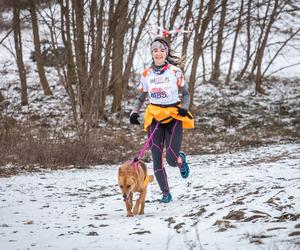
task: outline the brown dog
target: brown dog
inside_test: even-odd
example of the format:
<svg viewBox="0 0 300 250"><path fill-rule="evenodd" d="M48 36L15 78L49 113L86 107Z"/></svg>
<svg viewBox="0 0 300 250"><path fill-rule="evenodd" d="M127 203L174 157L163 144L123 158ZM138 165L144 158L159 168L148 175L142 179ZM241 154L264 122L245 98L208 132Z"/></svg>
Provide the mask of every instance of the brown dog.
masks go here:
<svg viewBox="0 0 300 250"><path fill-rule="evenodd" d="M139 161L135 163L132 161L127 161L118 168L118 183L122 192L127 211L127 217L131 217L137 214L144 215L145 200L147 191L147 187L148 183L153 181L153 175L149 176L148 173L146 163ZM132 211L133 201L133 195L134 191L140 193L133 210Z"/></svg>

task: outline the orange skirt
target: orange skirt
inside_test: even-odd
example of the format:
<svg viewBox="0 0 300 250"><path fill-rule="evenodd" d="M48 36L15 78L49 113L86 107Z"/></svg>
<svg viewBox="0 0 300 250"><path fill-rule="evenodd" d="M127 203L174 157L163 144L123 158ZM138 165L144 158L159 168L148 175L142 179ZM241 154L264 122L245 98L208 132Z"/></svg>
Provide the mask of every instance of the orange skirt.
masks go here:
<svg viewBox="0 0 300 250"><path fill-rule="evenodd" d="M187 116L183 117L179 115L178 114L178 108L176 107L160 107L155 105L149 104L146 109L145 111L144 120L144 130L147 131L148 126L150 126L154 118L158 121L165 119L165 118L170 117L174 118L174 119L182 121L182 125L184 129L190 129L194 128L194 118L192 118L192 119ZM167 120L161 123L163 123L163 124L171 122L171 118Z"/></svg>

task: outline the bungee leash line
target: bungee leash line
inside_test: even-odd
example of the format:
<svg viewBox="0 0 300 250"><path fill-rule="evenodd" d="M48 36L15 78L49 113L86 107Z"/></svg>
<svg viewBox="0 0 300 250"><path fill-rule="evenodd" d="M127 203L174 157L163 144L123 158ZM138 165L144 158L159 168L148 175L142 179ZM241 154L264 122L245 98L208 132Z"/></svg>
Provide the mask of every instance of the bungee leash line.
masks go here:
<svg viewBox="0 0 300 250"><path fill-rule="evenodd" d="M174 117L171 116L167 117L159 121L156 120L157 123L152 133L151 133L143 147L139 153L138 156L137 156L133 159L133 163L134 162L136 166L138 162L141 159L145 152L153 136L159 125L160 124L163 122L173 118Z"/></svg>

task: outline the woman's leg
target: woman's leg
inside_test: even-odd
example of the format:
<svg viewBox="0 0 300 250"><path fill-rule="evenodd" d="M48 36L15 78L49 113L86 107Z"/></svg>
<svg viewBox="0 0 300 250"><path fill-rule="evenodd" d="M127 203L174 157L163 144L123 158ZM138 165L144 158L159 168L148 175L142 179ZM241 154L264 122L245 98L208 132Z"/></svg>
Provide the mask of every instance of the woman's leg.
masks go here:
<svg viewBox="0 0 300 250"><path fill-rule="evenodd" d="M148 137L152 134L155 129L152 139L149 144L151 149L152 156L153 162L154 174L161 190L164 194L170 193L169 192L169 188L168 183L167 176L163 163L163 151L165 136L165 130L162 124L157 126L157 122L153 120L152 124L149 126L148 131Z"/></svg>
<svg viewBox="0 0 300 250"><path fill-rule="evenodd" d="M182 152L180 152L183 134L182 123L181 121L172 121L172 123L170 123L165 135L167 152L166 156L168 164L174 167L178 166L180 170L181 177L185 179L189 176L190 170L188 164L186 160L186 155Z"/></svg>
<svg viewBox="0 0 300 250"><path fill-rule="evenodd" d="M181 146L182 142L183 134L182 122L177 120L172 120L168 125L166 129L165 137L166 143L166 159L169 165L173 167L179 166L178 165L178 159Z"/></svg>

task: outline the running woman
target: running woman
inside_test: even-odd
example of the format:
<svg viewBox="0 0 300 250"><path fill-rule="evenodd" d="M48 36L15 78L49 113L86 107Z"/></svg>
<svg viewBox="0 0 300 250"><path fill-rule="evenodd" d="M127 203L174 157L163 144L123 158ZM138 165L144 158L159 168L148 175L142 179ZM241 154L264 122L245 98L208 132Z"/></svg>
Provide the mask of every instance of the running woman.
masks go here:
<svg viewBox="0 0 300 250"><path fill-rule="evenodd" d="M149 137L157 126L157 128L149 144L151 149L154 172L156 179L162 192L162 197L159 202L168 203L172 200L166 172L163 162L163 156L164 144L166 148L166 159L168 164L173 167L178 167L182 178L188 178L190 170L186 160L186 155L180 151L183 137L183 128L194 128L194 120L188 109L190 102L190 97L187 85L185 83L183 74L178 66L182 63L182 59L174 55L170 48L169 44L164 38L158 37L151 42L151 54L153 60L151 66L143 71L138 88L140 91L135 102L134 107L130 115L130 122L133 124L140 124L138 119L141 108L147 96L149 97L149 103L145 111L144 120L144 128L147 132ZM157 125L158 122L169 117L171 118ZM182 96L180 99L180 92Z"/></svg>

